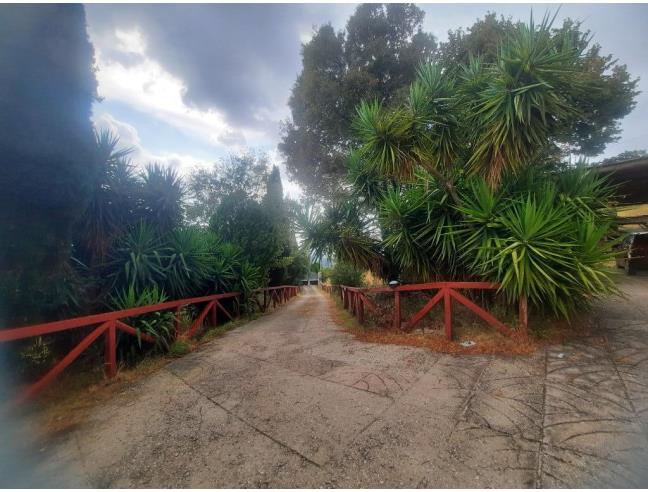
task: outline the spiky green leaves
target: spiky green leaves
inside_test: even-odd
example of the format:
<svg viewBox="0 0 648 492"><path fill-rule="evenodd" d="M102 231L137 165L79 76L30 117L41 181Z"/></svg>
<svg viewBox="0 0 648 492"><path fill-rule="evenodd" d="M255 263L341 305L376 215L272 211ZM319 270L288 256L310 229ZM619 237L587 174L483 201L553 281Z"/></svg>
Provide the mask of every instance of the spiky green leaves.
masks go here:
<svg viewBox="0 0 648 492"><path fill-rule="evenodd" d="M565 188L566 182L562 182L562 192L548 180L539 188L517 193L505 198L494 193L482 181L472 185L465 195L465 205L460 209L464 215L461 236L466 264L475 274L503 284L501 288L511 303L524 295L538 307L566 316L576 308L585 306L596 297L616 292L613 280L605 264L613 256L612 245L605 237L609 232L609 223L605 220L608 208L605 200L596 205L586 195L578 196L586 187ZM569 181L576 183L588 182L590 178L582 177ZM573 170L580 175L588 174L583 170Z"/></svg>
<svg viewBox="0 0 648 492"><path fill-rule="evenodd" d="M467 163L473 172L485 178L492 187L498 186L504 173L508 171L517 172L530 164L533 157L546 147L568 119L579 113L567 94L578 84L577 69L580 52L568 42L558 43L551 33L551 21L546 15L540 25L536 27L532 17L530 24L518 26L511 37L501 45L496 64L487 68L485 74L479 74L484 88L476 92L467 91L466 95L474 96L467 120L471 128L471 155Z"/></svg>
<svg viewBox="0 0 648 492"><path fill-rule="evenodd" d="M362 158L368 162L379 175L386 177L398 177L404 179L411 178L417 163L412 153L412 148L414 141L413 119L404 109L387 110L377 101L362 102L357 110L357 117L352 125L358 137L362 142L359 152Z"/></svg>
<svg viewBox="0 0 648 492"><path fill-rule="evenodd" d="M348 196L338 198L335 202L325 209L323 213L313 213L301 223L300 233L304 240L304 246L320 258L326 256L356 265L364 268L376 270L380 264L379 245L376 233L372 228L372 220L367 217L367 210L357 201Z"/></svg>
<svg viewBox="0 0 648 492"><path fill-rule="evenodd" d="M378 101L364 102L357 108L357 116L352 125L361 144L357 153L369 169L384 179L396 178L402 180L411 180L419 166L435 172L439 172L451 166L456 158L459 145L458 109L455 94L454 80L445 74L438 65L424 65L419 68L417 81L411 86L408 101L405 106L396 108L385 108Z"/></svg>
<svg viewBox="0 0 648 492"><path fill-rule="evenodd" d="M154 286L165 292L173 299L198 296L216 292L224 292L240 290L247 292L259 286L261 276L258 268L252 266L241 258L241 252L239 248L229 243L221 242L213 232L191 227L176 229L165 235L161 235L149 224L142 222L130 230L114 248L107 269L110 273L113 287L119 290L132 288L136 293L140 293Z"/></svg>
<svg viewBox="0 0 648 492"><path fill-rule="evenodd" d="M560 136L567 126L580 112L573 96L586 88L581 58L583 46L576 47L570 39L555 36L551 31L552 19L546 16L540 24L519 25L500 47L495 63L486 65L478 58L470 58L469 64L451 72L437 64L425 64L419 68L416 80L411 86L407 103L398 107L385 108L379 101L363 102L358 108L353 127L360 142L359 155L377 175L411 181L417 167L423 167L434 173L437 179L447 175L448 169L466 164L471 173L483 177L491 187L498 187L505 174L515 174L527 167Z"/></svg>

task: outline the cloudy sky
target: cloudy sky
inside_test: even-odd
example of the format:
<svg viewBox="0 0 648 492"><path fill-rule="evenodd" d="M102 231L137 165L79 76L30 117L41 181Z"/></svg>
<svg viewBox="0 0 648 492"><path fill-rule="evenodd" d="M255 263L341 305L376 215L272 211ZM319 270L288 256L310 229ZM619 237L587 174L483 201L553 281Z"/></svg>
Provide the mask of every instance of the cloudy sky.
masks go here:
<svg viewBox="0 0 648 492"><path fill-rule="evenodd" d="M117 131L123 144L137 149L133 159L140 163L156 160L179 168L183 173L195 166L205 166L228 154L248 148L267 152L281 168L281 158L276 149L280 122L289 116L287 102L291 88L301 67L300 44L310 39L314 27L330 21L336 29L342 29L355 8L354 4L295 4L217 5L87 4L86 9L89 34L95 47L101 102L95 104L94 117L97 125ZM627 65L632 75L641 77L638 106L624 121L622 140L608 147L604 155L609 156L627 150L648 148L648 59L644 51L648 43L648 5L562 4L559 16L583 20L607 54L611 53ZM448 30L470 25L489 10L518 19L527 20L531 9L539 15L558 6L549 4L420 4L426 14L424 28L442 41L446 39ZM294 197L300 190L296 184L288 182L284 174L284 189Z"/></svg>

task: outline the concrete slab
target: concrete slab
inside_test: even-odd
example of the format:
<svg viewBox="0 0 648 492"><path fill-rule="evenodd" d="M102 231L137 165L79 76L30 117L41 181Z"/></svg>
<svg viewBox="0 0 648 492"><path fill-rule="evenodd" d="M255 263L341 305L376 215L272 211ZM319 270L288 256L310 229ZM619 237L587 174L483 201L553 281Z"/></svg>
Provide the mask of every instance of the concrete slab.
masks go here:
<svg viewBox="0 0 648 492"><path fill-rule="evenodd" d="M629 284L630 295L620 304L608 300L599 306L601 329L590 338L551 348L529 357L439 355L420 348L360 343L339 329L330 298L313 288L280 309L235 330L170 365L152 377L136 385L96 411L84 425L55 442L47 443L38 469L42 474L63 477L64 485L94 487L540 487L648 486L644 467L648 445L648 311L634 303L648 305L643 286L634 278Z"/></svg>

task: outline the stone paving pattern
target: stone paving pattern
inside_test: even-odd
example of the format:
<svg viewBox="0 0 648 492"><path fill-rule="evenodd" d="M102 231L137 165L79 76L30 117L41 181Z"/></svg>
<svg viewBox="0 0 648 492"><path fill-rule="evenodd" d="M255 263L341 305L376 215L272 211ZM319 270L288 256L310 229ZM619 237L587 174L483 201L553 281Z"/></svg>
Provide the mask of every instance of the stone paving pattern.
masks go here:
<svg viewBox="0 0 648 492"><path fill-rule="evenodd" d="M57 476L62 485L92 487L501 487L648 487L648 277L624 279L627 299L606 301L597 307L600 329L590 337L542 351L530 357L443 355L419 348L361 343L338 329L331 300L313 287L275 312L239 328L167 367L96 410L89 421L46 449L39 471Z"/></svg>

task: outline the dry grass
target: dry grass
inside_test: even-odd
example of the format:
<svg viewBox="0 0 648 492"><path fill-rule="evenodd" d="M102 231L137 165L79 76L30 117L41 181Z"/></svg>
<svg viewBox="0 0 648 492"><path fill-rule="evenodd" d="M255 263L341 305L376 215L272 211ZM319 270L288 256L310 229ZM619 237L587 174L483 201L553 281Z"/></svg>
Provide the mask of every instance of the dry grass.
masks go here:
<svg viewBox="0 0 648 492"><path fill-rule="evenodd" d="M517 329L512 336L505 336L479 319L476 315L462 307L453 309L453 340L447 340L444 333L442 309L437 306L410 332L393 329L391 325L392 307L388 304L381 306L380 302L375 312L367 313L365 325L360 325L355 318L343 308L338 298L334 298L334 319L343 326L343 330L351 334L358 340L364 342L412 346L426 348L435 352L457 354L483 354L530 355L539 349L548 345L563 343L589 334L594 326L592 320L584 316L570 323L549 319L533 319L528 335ZM402 320L409 319L420 306L417 302L402 303L403 312ZM474 345L466 348L460 344L465 341L474 341ZM511 320L504 320L512 327Z"/></svg>

